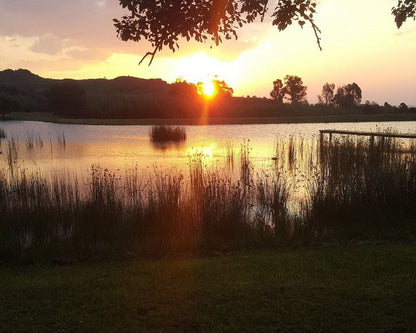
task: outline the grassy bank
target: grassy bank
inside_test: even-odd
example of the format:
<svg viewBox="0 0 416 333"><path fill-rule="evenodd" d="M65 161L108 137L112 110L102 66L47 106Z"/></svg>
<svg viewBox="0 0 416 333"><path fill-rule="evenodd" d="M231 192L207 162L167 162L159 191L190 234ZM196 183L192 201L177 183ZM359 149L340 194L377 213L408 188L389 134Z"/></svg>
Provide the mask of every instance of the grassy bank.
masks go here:
<svg viewBox="0 0 416 333"><path fill-rule="evenodd" d="M50 113L34 112L14 112L6 115L7 120L37 121L70 124L103 125L190 125L211 124L215 125L228 124L267 124L290 123L318 123L341 122L365 122L388 121L416 121L416 113L388 114L353 114L347 115L343 114L337 115L317 115L305 116L299 115L290 117L286 116L270 117L227 117L221 118L217 117L208 119L205 123L198 118L170 118L148 119L83 119L67 118L56 116Z"/></svg>
<svg viewBox="0 0 416 333"><path fill-rule="evenodd" d="M92 332L129 331L224 331L341 332L413 332L416 328L416 247L412 245L383 245L374 246L287 250L283 252L260 251L205 258L170 258L146 261L134 259L127 262L109 262L93 264L80 264L65 267L48 265L13 267L3 267L0 271L0 327L3 332L29 332L84 331Z"/></svg>

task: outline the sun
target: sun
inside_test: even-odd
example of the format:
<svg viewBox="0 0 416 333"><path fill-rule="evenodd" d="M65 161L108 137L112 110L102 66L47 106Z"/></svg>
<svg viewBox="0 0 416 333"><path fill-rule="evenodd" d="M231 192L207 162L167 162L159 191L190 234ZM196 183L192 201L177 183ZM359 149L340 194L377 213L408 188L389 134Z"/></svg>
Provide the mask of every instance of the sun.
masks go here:
<svg viewBox="0 0 416 333"><path fill-rule="evenodd" d="M202 91L205 96L209 98L213 97L216 91L214 84L212 80L207 80L203 82Z"/></svg>

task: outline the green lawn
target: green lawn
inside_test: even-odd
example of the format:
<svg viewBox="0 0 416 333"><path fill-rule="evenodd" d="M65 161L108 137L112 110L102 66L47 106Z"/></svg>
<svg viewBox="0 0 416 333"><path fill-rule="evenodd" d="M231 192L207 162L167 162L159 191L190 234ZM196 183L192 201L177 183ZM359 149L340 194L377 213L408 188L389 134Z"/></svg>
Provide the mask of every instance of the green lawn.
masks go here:
<svg viewBox="0 0 416 333"><path fill-rule="evenodd" d="M262 124L285 123L309 123L332 122L346 122L401 121L416 121L416 113L404 113L402 114L363 114L317 115L304 116L300 115L290 116L264 117L234 117L214 118L208 119L208 124ZM13 112L6 115L6 119L11 120L36 121L51 122L69 124L104 125L158 125L162 124L183 125L196 125L201 124L200 118L183 118L149 119L80 119L66 118L55 116L50 113L44 112L35 112L31 113L23 112Z"/></svg>
<svg viewBox="0 0 416 333"><path fill-rule="evenodd" d="M285 331L295 332L318 331L377 332L404 332L416 330L416 245L385 245L380 246L348 247L287 250L278 252L264 251L254 251L216 257L196 258L179 258L152 260L135 259L125 262L105 262L62 267L46 265L35 265L0 268L0 332L25 331L29 332L90 331L109 332L193 330L212 331Z"/></svg>

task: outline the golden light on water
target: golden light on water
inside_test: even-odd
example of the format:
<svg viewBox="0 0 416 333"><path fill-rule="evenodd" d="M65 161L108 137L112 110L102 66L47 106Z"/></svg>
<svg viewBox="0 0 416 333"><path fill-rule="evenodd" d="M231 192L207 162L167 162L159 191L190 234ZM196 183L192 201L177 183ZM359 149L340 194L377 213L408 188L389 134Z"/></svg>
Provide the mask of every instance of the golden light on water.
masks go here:
<svg viewBox="0 0 416 333"><path fill-rule="evenodd" d="M189 151L189 155L192 156L199 156L205 158L209 158L209 159L213 158L214 154L214 149L217 147L213 144L212 144L208 146L194 147L190 148Z"/></svg>

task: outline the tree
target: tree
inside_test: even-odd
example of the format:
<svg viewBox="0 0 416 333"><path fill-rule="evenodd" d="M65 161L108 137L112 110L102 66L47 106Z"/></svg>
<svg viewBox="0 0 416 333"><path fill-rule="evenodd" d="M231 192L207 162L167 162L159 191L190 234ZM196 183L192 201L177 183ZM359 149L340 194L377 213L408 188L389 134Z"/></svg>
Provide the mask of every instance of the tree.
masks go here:
<svg viewBox="0 0 416 333"><path fill-rule="evenodd" d="M274 100L279 103L283 103L283 99L285 95L285 90L283 86L282 80L278 79L273 82L273 89L270 93L270 95L272 98Z"/></svg>
<svg viewBox="0 0 416 333"><path fill-rule="evenodd" d="M129 11L130 15L125 15L119 20L114 18L114 23L119 38L125 41L131 40L137 42L144 39L150 42L153 50L145 54L140 63L150 55L150 66L156 53L166 46L173 51L179 48L179 39L183 38L188 41L192 39L198 42L210 41L218 45L225 39L238 38L237 30L247 24L252 23L257 19L263 20L268 10L269 0L263 0L141 0L119 0L121 6ZM273 19L272 24L280 31L284 30L295 21L302 27L308 22L312 28L318 45L320 48L320 31L314 20L316 4L314 0L278 0L271 15Z"/></svg>
<svg viewBox="0 0 416 333"><path fill-rule="evenodd" d="M231 97L234 92L232 88L223 80L219 80L217 76L212 80L213 87L214 89L214 93L213 97L218 98L227 98ZM200 95L203 95L205 82L198 82L197 84L197 88L199 92Z"/></svg>
<svg viewBox="0 0 416 333"><path fill-rule="evenodd" d="M318 95L318 99L319 103L327 105L327 106L332 104L333 102L334 94L335 84L331 83L332 84L326 83L325 83L322 89L322 94L320 95Z"/></svg>
<svg viewBox="0 0 416 333"><path fill-rule="evenodd" d="M184 97L193 98L197 96L198 94L198 90L196 85L192 83L188 83L186 80L178 79L177 78L176 82L172 83L169 88L170 94L176 96L180 96Z"/></svg>
<svg viewBox="0 0 416 333"><path fill-rule="evenodd" d="M408 106L403 102L401 103L400 103L399 107L399 111L402 112L408 112Z"/></svg>
<svg viewBox="0 0 416 333"><path fill-rule="evenodd" d="M305 103L306 102L306 98L307 92L306 94L307 87L303 85L302 79L297 76L287 75L284 79L285 86L284 87L285 94L289 96L290 97L284 97L291 102L291 104Z"/></svg>
<svg viewBox="0 0 416 333"><path fill-rule="evenodd" d="M82 88L74 81L68 80L61 83L51 85L45 93L47 99L48 107L50 111L56 114L61 114L71 116L75 116L79 115L82 110L86 107L86 91Z"/></svg>
<svg viewBox="0 0 416 333"><path fill-rule="evenodd" d="M19 108L19 103L10 97L4 94L0 94L0 109L2 122L3 120L4 122L6 113L8 113Z"/></svg>
<svg viewBox="0 0 416 333"><path fill-rule="evenodd" d="M409 18L413 18L415 21L416 15L416 0L398 0L398 5L392 8L392 13L395 17L395 21L398 28L400 28L405 21Z"/></svg>
<svg viewBox="0 0 416 333"><path fill-rule="evenodd" d="M150 56L149 66L157 53L166 46L173 51L179 48L179 39L183 38L188 41L192 39L198 42L204 42L210 40L217 45L225 39L238 38L237 30L247 24L252 23L258 19L263 20L268 10L269 0L151 0L119 0L120 5L131 13L124 16L119 20L114 18L114 24L116 28L118 37L124 41L131 40L137 42L143 39L150 42L153 50L144 55L140 62L141 64L146 57ZM272 24L281 32L296 21L302 29L305 24L309 23L313 31L320 50L320 30L313 19L316 11L316 2L312 0L277 0L277 4L272 11ZM398 0L397 6L392 9L398 29L407 18L415 18L416 6L416 0Z"/></svg>
<svg viewBox="0 0 416 333"><path fill-rule="evenodd" d="M342 108L346 108L355 106L361 104L362 94L361 88L355 83L351 83L353 84L348 84L337 89L337 92L334 97L334 102L338 107Z"/></svg>

